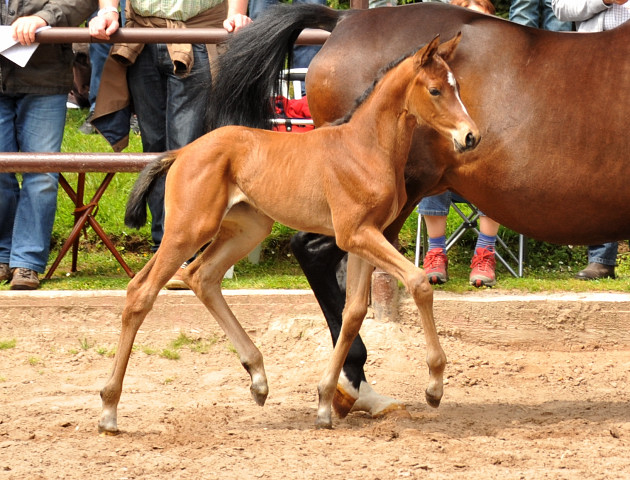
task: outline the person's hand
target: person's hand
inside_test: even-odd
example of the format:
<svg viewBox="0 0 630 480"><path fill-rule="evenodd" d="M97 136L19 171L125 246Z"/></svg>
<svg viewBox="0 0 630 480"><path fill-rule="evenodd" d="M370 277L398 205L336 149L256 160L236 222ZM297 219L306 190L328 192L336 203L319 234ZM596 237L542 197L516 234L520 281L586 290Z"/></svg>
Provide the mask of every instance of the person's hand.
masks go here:
<svg viewBox="0 0 630 480"><path fill-rule="evenodd" d="M239 29L247 25L253 21L247 16L242 14L232 14L234 15L229 15L223 23L223 26L227 32L235 32Z"/></svg>
<svg viewBox="0 0 630 480"><path fill-rule="evenodd" d="M100 39L109 40L111 35L117 31L119 27L119 13L112 11L108 11L96 16L90 20L88 27L90 35Z"/></svg>
<svg viewBox="0 0 630 480"><path fill-rule="evenodd" d="M44 19L35 15L21 17L15 20L12 25L12 35L13 39L23 45L30 45L34 43L36 30L40 28L48 25Z"/></svg>

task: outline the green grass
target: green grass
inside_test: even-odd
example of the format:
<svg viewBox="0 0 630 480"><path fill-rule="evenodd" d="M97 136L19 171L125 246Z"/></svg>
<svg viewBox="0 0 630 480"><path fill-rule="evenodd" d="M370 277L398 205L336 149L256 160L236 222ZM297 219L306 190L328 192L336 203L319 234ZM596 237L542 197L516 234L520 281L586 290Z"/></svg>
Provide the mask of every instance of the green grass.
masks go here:
<svg viewBox="0 0 630 480"><path fill-rule="evenodd" d="M17 340L16 339L12 339L10 340L0 340L0 350L6 350L10 349L15 348L17 344Z"/></svg>
<svg viewBox="0 0 630 480"><path fill-rule="evenodd" d="M558 246L528 239L528 254L524 278L513 278L501 264L497 265L498 283L495 289L514 291L630 291L630 255L625 243L621 244L617 270L618 279L586 282L573 279L573 275L586 265L586 246ZM271 235L263 244L261 262L255 265L245 259L236 264L234 279L225 279L222 286L227 289L261 288L280 289L305 289L309 287L288 245L292 230L276 223ZM118 263L90 228L81 236L77 272L71 272L71 251L66 255L50 281L42 281L41 288L45 290L90 290L97 289L112 290L125 289L129 279ZM137 174L117 174L101 201L96 218L112 239L125 260L134 272L139 271L150 258L150 231L148 225L137 231L127 228L123 222L125 203ZM435 289L456 292L475 290L468 283L469 266L476 237L469 231L449 253L449 268L450 282ZM64 152L111 152L107 142L99 135L83 135L78 130L88 111L69 110L63 145ZM57 215L55 221L49 265L54 261L61 246L73 226L73 205L60 187ZM415 251L417 216L414 212L407 221L400 235L400 251L413 261ZM90 198L102 179L102 174L87 174L86 197ZM501 228L500 236L515 249L518 237L514 232ZM140 136L132 134L127 152L138 152L142 150ZM452 231L458 222L456 214L450 213L446 231ZM72 185L76 182L76 175L67 174ZM0 291L9 289L9 285L0 285Z"/></svg>

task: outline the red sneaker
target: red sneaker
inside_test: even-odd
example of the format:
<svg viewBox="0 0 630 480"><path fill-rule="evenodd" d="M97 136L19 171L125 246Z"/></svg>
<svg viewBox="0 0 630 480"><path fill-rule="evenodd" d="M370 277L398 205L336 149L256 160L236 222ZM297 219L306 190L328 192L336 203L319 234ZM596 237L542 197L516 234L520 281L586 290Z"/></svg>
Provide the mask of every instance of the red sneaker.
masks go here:
<svg viewBox="0 0 630 480"><path fill-rule="evenodd" d="M423 267L428 277L430 284L445 284L448 280L448 275L447 271L448 267L448 259L442 248L435 248L428 251L423 262Z"/></svg>
<svg viewBox="0 0 630 480"><path fill-rule="evenodd" d="M490 287L496 284L495 268L496 264L496 259L493 251L486 248L477 248L471 262L470 284L478 288L483 286Z"/></svg>

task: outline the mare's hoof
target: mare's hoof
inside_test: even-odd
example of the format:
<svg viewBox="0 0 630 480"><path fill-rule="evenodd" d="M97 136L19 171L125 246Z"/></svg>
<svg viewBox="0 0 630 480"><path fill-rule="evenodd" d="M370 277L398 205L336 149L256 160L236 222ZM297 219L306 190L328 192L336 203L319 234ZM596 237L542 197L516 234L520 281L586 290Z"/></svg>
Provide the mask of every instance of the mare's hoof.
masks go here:
<svg viewBox="0 0 630 480"><path fill-rule="evenodd" d="M376 411L372 413L372 418L385 418L383 417L392 418L411 418L411 415L408 411L405 404L401 403L392 403L380 411Z"/></svg>
<svg viewBox="0 0 630 480"><path fill-rule="evenodd" d="M333 399L333 408L338 417L342 419L346 417L351 410L355 403L357 399L351 395L347 392L338 384L336 388L335 393Z"/></svg>
<svg viewBox="0 0 630 480"><path fill-rule="evenodd" d="M439 406L441 401L441 397L436 397L432 395L427 391L426 393L425 391L426 402L427 400L428 405L434 408L438 408Z"/></svg>
<svg viewBox="0 0 630 480"><path fill-rule="evenodd" d="M253 398L257 405L264 406L269 392L267 386L256 386L252 385L250 388L250 391Z"/></svg>

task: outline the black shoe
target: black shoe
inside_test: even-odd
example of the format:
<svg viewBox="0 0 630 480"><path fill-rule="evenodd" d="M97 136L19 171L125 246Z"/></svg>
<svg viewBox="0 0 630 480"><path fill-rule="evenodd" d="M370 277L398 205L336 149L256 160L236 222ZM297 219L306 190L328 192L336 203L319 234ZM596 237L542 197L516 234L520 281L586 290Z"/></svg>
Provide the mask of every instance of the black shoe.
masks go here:
<svg viewBox="0 0 630 480"><path fill-rule="evenodd" d="M614 266L597 263L589 263L587 267L576 274L575 277L576 279L587 280L594 280L606 278L615 278Z"/></svg>

